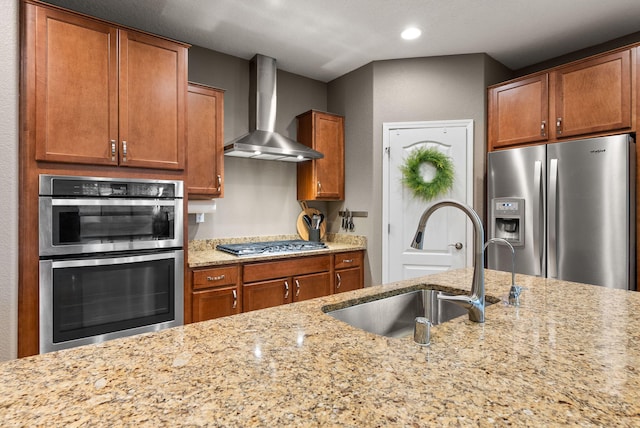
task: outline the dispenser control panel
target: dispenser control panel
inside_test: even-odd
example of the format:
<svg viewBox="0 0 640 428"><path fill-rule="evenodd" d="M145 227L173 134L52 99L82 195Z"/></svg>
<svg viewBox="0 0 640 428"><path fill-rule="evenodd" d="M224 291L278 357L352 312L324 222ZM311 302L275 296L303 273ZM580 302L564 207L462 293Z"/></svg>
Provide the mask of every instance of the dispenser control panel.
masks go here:
<svg viewBox="0 0 640 428"><path fill-rule="evenodd" d="M491 214L492 238L501 238L506 240L514 246L524 246L524 224L525 210L524 212L525 200L522 198L494 198L492 201L492 207Z"/></svg>
<svg viewBox="0 0 640 428"><path fill-rule="evenodd" d="M517 201L507 201L501 200L496 202L495 203L495 207L496 212L501 213L513 213L518 211L519 209L519 202Z"/></svg>

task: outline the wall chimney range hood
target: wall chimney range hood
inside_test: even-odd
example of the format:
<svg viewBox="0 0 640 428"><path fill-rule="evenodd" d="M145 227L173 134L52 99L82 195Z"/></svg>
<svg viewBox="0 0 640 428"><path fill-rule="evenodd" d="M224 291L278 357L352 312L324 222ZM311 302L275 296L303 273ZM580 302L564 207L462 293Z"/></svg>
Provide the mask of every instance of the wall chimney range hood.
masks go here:
<svg viewBox="0 0 640 428"><path fill-rule="evenodd" d="M224 150L225 156L230 156L256 159L298 162L323 158L324 155L300 143L275 132L276 110L277 101L276 88L276 59L258 54L252 58L250 65L250 78L249 133L238 138L225 145Z"/></svg>

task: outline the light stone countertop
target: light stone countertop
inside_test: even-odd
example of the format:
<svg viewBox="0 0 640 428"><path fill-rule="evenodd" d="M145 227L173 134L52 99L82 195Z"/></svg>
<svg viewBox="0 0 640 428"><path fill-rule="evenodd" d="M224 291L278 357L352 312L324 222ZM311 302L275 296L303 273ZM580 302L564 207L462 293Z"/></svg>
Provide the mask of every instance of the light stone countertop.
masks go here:
<svg viewBox="0 0 640 428"><path fill-rule="evenodd" d="M102 427L125 426L220 426L224 427L329 426L365 427L386 426L640 426L640 293L517 275L516 282L525 287L520 308L499 302L487 308L485 324L473 323L464 317L433 327L430 347L418 347L411 338L399 339L386 338L360 331L322 313L322 307L401 289L437 285L446 288L469 289L471 270L460 270L335 295L78 348L0 363L0 418L5 426L79 426ZM511 277L509 273L486 271L487 294L500 299L507 295Z"/></svg>
<svg viewBox="0 0 640 428"><path fill-rule="evenodd" d="M322 240L328 248L317 250L308 250L285 254L275 254L271 253L248 256L237 256L215 249L217 245L223 243L227 244L231 243L256 242L301 239L299 235L284 235L218 239L192 241L189 243L188 264L190 268L215 266L260 261L268 261L296 257L326 254L360 250L366 250L367 241L366 237L357 235L327 233L326 239Z"/></svg>

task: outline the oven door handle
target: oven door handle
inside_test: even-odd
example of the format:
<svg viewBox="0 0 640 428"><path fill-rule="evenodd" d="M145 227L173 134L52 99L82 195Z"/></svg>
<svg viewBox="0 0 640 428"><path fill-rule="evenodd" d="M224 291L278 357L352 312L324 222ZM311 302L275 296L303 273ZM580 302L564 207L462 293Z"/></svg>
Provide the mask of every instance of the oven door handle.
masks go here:
<svg viewBox="0 0 640 428"><path fill-rule="evenodd" d="M73 199L51 198L51 205L54 206L176 206L176 200L158 199Z"/></svg>
<svg viewBox="0 0 640 428"><path fill-rule="evenodd" d="M137 263L141 262L177 258L179 259L184 257L184 250L173 250L166 252L168 251L150 253L137 255L110 257L106 257L102 258L98 257L85 257L81 259L50 260L52 268L62 268L83 267L100 266L115 265L129 263Z"/></svg>

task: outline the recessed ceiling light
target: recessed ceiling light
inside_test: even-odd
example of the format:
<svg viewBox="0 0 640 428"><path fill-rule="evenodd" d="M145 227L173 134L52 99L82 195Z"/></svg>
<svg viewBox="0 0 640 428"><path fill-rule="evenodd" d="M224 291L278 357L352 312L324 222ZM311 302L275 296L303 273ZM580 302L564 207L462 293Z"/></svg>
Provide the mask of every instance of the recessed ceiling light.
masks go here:
<svg viewBox="0 0 640 428"><path fill-rule="evenodd" d="M417 28L413 27L405 29L401 34L401 37L406 40L412 40L418 38L421 34L421 30Z"/></svg>

